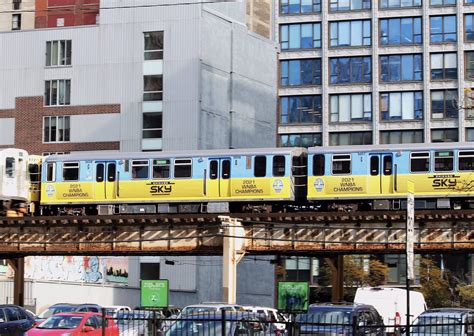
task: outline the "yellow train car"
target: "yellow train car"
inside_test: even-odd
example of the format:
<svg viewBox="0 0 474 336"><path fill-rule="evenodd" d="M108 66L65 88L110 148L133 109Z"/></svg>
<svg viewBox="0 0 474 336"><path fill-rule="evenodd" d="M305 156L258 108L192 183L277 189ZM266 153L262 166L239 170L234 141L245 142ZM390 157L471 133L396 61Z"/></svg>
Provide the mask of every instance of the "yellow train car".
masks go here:
<svg viewBox="0 0 474 336"><path fill-rule="evenodd" d="M385 210L406 208L407 185L410 180L415 186L416 208L467 208L471 207L474 190L474 145L465 143L440 143L428 145L422 144L388 145L312 148L308 148L308 200L325 208L342 210L373 209Z"/></svg>
<svg viewBox="0 0 474 336"><path fill-rule="evenodd" d="M191 212L220 212L237 211L250 208L255 210L264 207L287 204L306 198L306 183L305 171L306 149L298 148L278 148L276 149L242 149L183 152L108 153L94 154L81 153L46 157L43 162L41 188L41 207L44 214L93 214Z"/></svg>

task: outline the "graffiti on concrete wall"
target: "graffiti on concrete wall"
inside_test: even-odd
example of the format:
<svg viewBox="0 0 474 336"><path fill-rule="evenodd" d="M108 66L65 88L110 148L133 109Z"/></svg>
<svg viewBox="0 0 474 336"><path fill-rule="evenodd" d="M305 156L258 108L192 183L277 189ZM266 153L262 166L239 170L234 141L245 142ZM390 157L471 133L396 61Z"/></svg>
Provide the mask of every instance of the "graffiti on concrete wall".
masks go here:
<svg viewBox="0 0 474 336"><path fill-rule="evenodd" d="M117 283L128 284L128 257L111 257L105 258L93 256L37 256L35 257L29 257L25 258L25 278L35 280L45 280L74 282L97 283ZM13 272L11 269L7 271L7 276L13 276Z"/></svg>

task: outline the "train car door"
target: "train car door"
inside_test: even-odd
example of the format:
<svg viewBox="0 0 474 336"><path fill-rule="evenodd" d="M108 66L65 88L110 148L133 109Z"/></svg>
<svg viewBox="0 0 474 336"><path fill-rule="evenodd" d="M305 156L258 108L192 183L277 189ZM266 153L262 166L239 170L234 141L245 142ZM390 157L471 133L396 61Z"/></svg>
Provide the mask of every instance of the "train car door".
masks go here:
<svg viewBox="0 0 474 336"><path fill-rule="evenodd" d="M369 181L369 192L372 194L391 194L394 192L393 185L393 177L394 171L393 154L370 154L369 172L371 177Z"/></svg>
<svg viewBox="0 0 474 336"><path fill-rule="evenodd" d="M231 166L231 162L230 158L214 158L209 160L209 168L208 166L209 173L207 185L207 191L206 195L210 198L215 197L220 197L225 198L230 197L230 188Z"/></svg>
<svg viewBox="0 0 474 336"><path fill-rule="evenodd" d="M96 181L97 185L95 191L96 189L96 199L112 200L118 198L118 193L116 165L116 161L99 161L95 163L96 177Z"/></svg>
<svg viewBox="0 0 474 336"><path fill-rule="evenodd" d="M9 155L7 154L4 158L3 164L4 166L4 175L1 179L3 186L2 190L2 194L8 196L17 196L19 191L19 185L18 181L19 177L18 161L14 155Z"/></svg>

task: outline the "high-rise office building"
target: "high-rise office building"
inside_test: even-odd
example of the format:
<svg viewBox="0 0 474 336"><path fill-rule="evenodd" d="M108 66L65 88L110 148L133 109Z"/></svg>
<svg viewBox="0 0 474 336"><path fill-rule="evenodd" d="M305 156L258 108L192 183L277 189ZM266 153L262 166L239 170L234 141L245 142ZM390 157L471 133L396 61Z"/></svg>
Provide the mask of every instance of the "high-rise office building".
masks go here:
<svg viewBox="0 0 474 336"><path fill-rule="evenodd" d="M471 107L471 93L474 77L474 0L279 0L276 5L278 14L278 36L281 48L279 69L278 140L280 146L356 145L474 141L474 111Z"/></svg>

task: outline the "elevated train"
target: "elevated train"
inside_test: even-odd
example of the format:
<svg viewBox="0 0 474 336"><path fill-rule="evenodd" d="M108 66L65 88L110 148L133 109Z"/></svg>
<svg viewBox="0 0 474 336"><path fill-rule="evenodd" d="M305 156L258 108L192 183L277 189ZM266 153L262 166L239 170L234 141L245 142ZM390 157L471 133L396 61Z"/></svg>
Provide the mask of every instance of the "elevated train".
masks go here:
<svg viewBox="0 0 474 336"><path fill-rule="evenodd" d="M366 146L218 150L171 152L104 153L96 154L83 153L49 156L42 159L34 156L29 157L25 151L9 149L18 152L18 161L13 169L19 185L30 186L30 195L26 197L24 190L15 195L0 189L4 212L11 206L8 199L31 203L30 211L45 215L84 214L189 213L202 213L340 210L344 211L405 209L406 205L407 181L415 183L416 208L443 208L447 209L470 208L474 199L474 145L465 143L442 143L438 144L411 144L396 146L380 145ZM5 153L0 158L1 183L7 183L6 167L8 158L14 155ZM12 166L8 165L8 174L12 174Z"/></svg>

